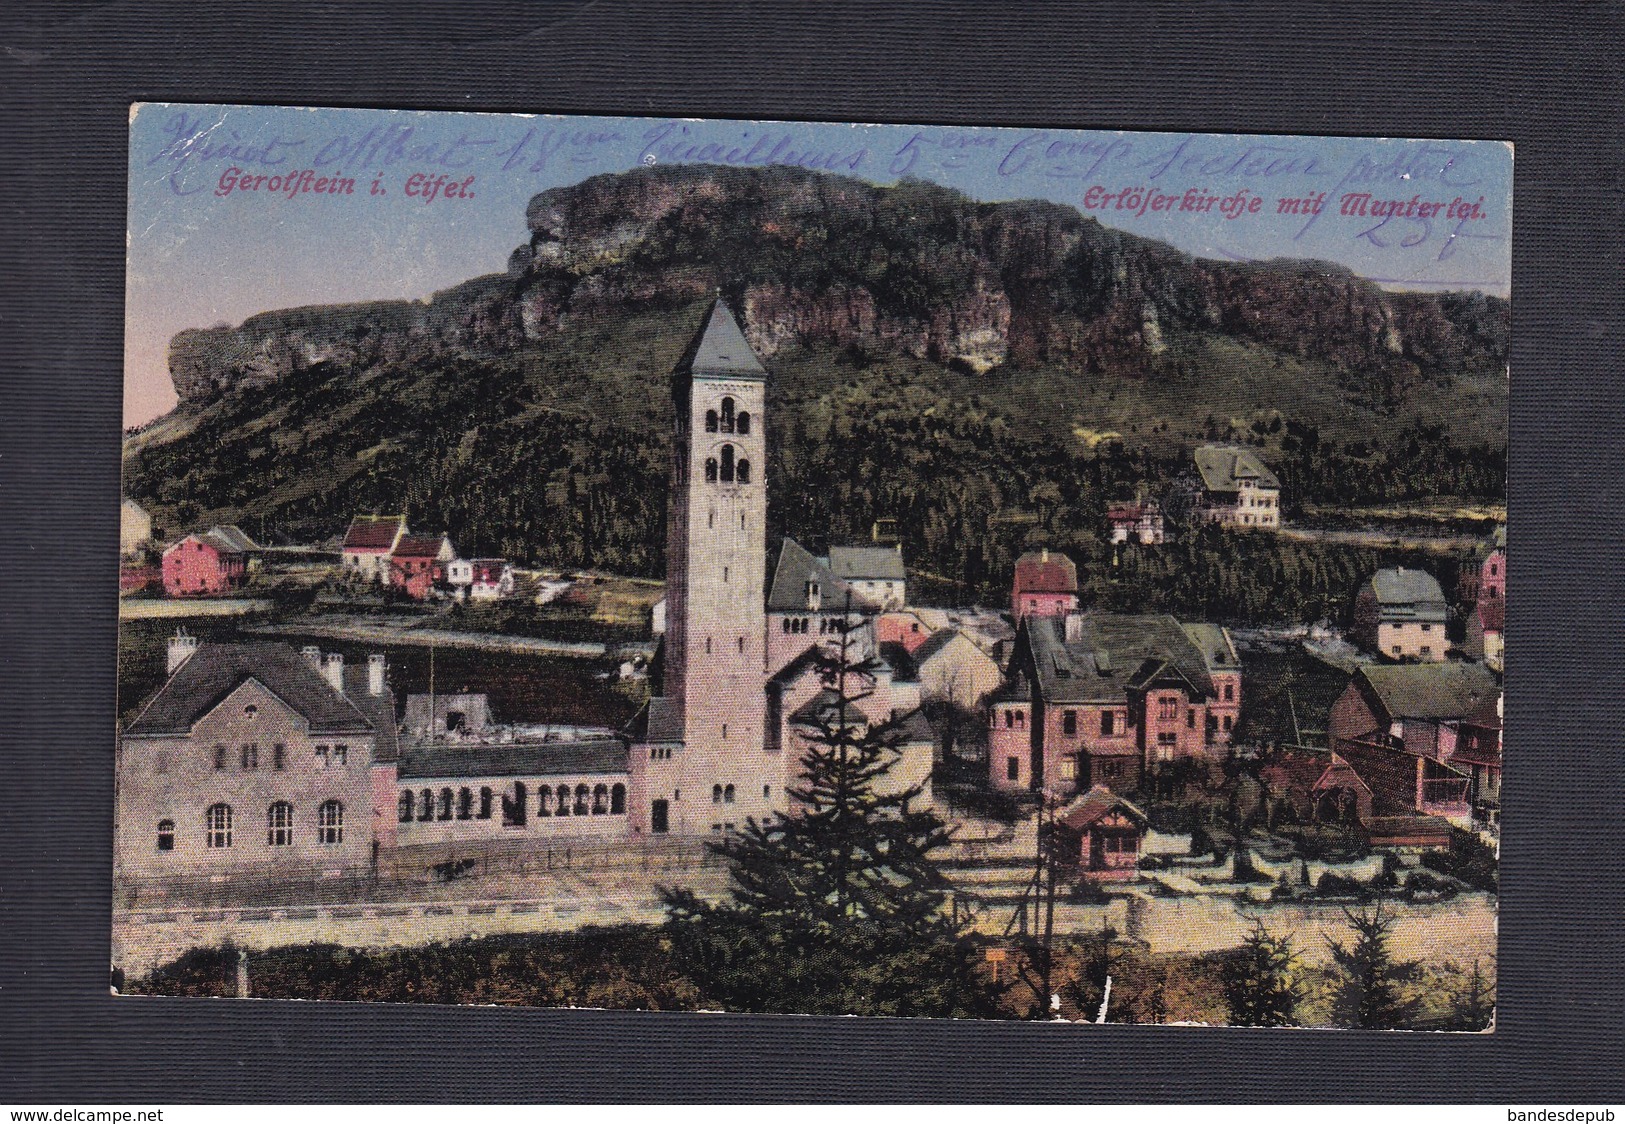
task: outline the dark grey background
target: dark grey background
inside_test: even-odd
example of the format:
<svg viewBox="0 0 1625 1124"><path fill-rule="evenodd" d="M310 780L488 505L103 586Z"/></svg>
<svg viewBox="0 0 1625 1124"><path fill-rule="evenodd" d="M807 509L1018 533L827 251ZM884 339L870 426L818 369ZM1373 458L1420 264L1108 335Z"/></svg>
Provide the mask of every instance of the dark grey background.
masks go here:
<svg viewBox="0 0 1625 1124"><path fill-rule="evenodd" d="M1621 909L1621 475L1622 98L1625 12L1619 4L1154 2L1005 7L997 3L458 3L57 4L10 7L0 18L0 805L0 1102L299 1100L930 1099L1432 1100L1569 1103L1625 1097ZM107 980L127 107L134 99L1506 139L1516 141L1511 622L1499 1030L1492 1036L1033 1026L109 998Z"/></svg>

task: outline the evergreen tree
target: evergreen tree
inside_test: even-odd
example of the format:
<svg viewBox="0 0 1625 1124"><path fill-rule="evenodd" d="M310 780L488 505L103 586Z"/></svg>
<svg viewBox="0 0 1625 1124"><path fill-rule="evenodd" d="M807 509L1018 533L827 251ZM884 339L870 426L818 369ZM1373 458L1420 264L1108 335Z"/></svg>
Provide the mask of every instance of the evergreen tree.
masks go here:
<svg viewBox="0 0 1625 1124"><path fill-rule="evenodd" d="M1418 962L1397 960L1390 946L1394 918L1378 903L1370 909L1343 911L1353 930L1353 939L1348 945L1326 938L1339 978L1332 988L1332 1009L1336 1025L1378 1029L1393 1029L1408 1026L1417 1014L1420 1000L1408 994L1406 985L1418 977Z"/></svg>
<svg viewBox="0 0 1625 1124"><path fill-rule="evenodd" d="M1297 1009L1302 997L1302 985L1298 974L1300 966L1289 937L1277 937L1269 933L1260 919L1254 918L1251 930L1242 945L1225 963L1220 974L1231 1026L1290 1026L1298 1024Z"/></svg>
<svg viewBox="0 0 1625 1124"><path fill-rule="evenodd" d="M1475 959L1461 986L1452 995L1446 1029L1460 1031L1483 1031L1491 1026L1494 1016L1494 982L1484 971L1479 960Z"/></svg>
<svg viewBox="0 0 1625 1124"><path fill-rule="evenodd" d="M871 724L859 705L871 692L876 664L853 656L851 635L843 629L837 647L818 656L825 701L801 762L801 782L789 789L795 808L759 823L752 817L738 836L706 846L730 863L730 901L712 905L687 890L663 890L674 959L713 1000L730 1010L910 1016L985 1017L997 1014L995 993L978 972L979 949L951 908L951 886L931 856L949 842L949 828L933 811L918 808L920 786L895 791L884 783L899 759L898 733L887 724Z"/></svg>

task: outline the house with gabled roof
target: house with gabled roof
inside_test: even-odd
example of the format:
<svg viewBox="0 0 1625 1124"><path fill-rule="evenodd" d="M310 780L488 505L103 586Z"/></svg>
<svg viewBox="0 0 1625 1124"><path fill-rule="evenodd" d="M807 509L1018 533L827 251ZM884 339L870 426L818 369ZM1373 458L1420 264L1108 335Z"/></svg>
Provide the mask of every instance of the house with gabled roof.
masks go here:
<svg viewBox="0 0 1625 1124"><path fill-rule="evenodd" d="M1011 600L1012 616L1019 621L1025 617L1063 617L1078 609L1078 579L1076 565L1066 554L1043 548L1023 554L1015 563Z"/></svg>
<svg viewBox="0 0 1625 1124"><path fill-rule="evenodd" d="M1241 658L1227 629L1203 623L1184 624L1167 615L1126 615L1091 612L1063 618L1031 618L1021 621L1004 683L988 701L990 784L997 789L1043 791L1061 798L1100 784L1122 793L1138 789L1145 773L1191 757L1203 757L1228 745L1241 704Z"/></svg>
<svg viewBox="0 0 1625 1124"><path fill-rule="evenodd" d="M1141 845L1150 826L1149 817L1137 806L1108 787L1096 786L1075 798L1056 812L1053 829L1064 859L1081 877L1090 881L1122 881L1137 877Z"/></svg>
<svg viewBox="0 0 1625 1124"><path fill-rule="evenodd" d="M924 699L945 701L966 710L979 711L984 698L997 688L1003 680L1002 670L992 657L957 628L944 628L933 633L908 656L914 664Z"/></svg>
<svg viewBox="0 0 1625 1124"><path fill-rule="evenodd" d="M402 536L389 558L388 580L391 587L402 591L417 600L427 600L437 584L447 580L446 566L457 557L449 537L443 533L431 534L406 534Z"/></svg>
<svg viewBox="0 0 1625 1124"><path fill-rule="evenodd" d="M1327 729L1332 749L1347 760L1374 792L1376 815L1425 814L1442 816L1465 823L1471 819L1473 775L1466 758L1482 753L1463 744L1463 727L1483 727L1485 717L1498 703L1501 691L1492 672L1476 663L1441 663L1362 666L1331 710ZM1499 760L1498 736L1494 760Z"/></svg>
<svg viewBox="0 0 1625 1124"><path fill-rule="evenodd" d="M1448 609L1442 589L1432 574L1413 568L1398 567L1378 570L1358 591L1353 607L1350 639L1370 651L1392 660L1443 661L1448 647L1446 632Z"/></svg>
<svg viewBox="0 0 1625 1124"><path fill-rule="evenodd" d="M238 588L246 582L251 554L259 547L236 526L215 526L205 532L189 534L166 548L162 556L161 571L164 590L171 598L219 594Z"/></svg>
<svg viewBox="0 0 1625 1124"><path fill-rule="evenodd" d="M150 514L137 502L127 497L121 500L120 517L120 537L121 557L132 558L141 556L152 541L153 525Z"/></svg>
<svg viewBox="0 0 1625 1124"><path fill-rule="evenodd" d="M346 532L341 548L343 570L346 576L359 580L378 582L387 581L389 576L389 560L408 530L405 515L365 514L354 517Z"/></svg>
<svg viewBox="0 0 1625 1124"><path fill-rule="evenodd" d="M398 748L393 700L383 655L370 656L366 666L346 668L342 655L278 643L204 644L181 632L169 641L167 677L120 734L117 751L115 858L120 878L178 883L189 878L219 879L362 874L372 870L378 848L391 846L393 817L380 814L374 794L390 800Z"/></svg>
<svg viewBox="0 0 1625 1124"><path fill-rule="evenodd" d="M901 608L907 604L906 571L901 548L899 544L893 547L864 545L852 546L831 546L827 558L821 560L831 573L869 601L884 610Z"/></svg>
<svg viewBox="0 0 1625 1124"><path fill-rule="evenodd" d="M844 622L869 621L881 612L881 603L834 573L827 560L813 555L793 539L784 538L766 598L766 670L770 677L804 652L815 637L822 643L838 639ZM853 636L865 652L873 647L873 637L867 629Z"/></svg>
<svg viewBox="0 0 1625 1124"><path fill-rule="evenodd" d="M1277 477L1253 450L1244 446L1204 445L1194 451L1194 461L1202 490L1202 498L1196 513L1199 519L1231 527L1247 529L1274 529L1280 527L1280 485Z"/></svg>

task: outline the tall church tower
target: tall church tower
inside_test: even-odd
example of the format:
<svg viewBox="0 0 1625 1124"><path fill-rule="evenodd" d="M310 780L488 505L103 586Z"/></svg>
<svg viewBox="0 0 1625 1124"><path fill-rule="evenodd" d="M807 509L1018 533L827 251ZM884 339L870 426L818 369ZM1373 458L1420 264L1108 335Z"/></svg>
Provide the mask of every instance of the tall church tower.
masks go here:
<svg viewBox="0 0 1625 1124"><path fill-rule="evenodd" d="M675 424L668 513L667 619L663 696L650 716L663 712L662 726L682 739L670 752L651 750L657 760L633 762L643 772L640 797L649 804L651 830L700 835L744 825L747 816L762 817L783 803L781 762L765 748L765 576L766 534L765 371L754 355L731 311L719 300L671 376Z"/></svg>

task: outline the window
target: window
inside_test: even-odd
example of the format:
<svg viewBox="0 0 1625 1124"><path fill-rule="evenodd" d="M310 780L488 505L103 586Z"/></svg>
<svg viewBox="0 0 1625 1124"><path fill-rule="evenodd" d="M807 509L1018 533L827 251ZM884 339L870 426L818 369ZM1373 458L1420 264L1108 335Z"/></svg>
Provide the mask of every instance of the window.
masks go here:
<svg viewBox="0 0 1625 1124"><path fill-rule="evenodd" d="M313 756L319 768L327 769L329 758L329 746L323 744L319 744L314 747Z"/></svg>
<svg viewBox="0 0 1625 1124"><path fill-rule="evenodd" d="M1100 734L1103 736L1113 736L1115 732L1115 716L1113 711L1102 711L1100 715Z"/></svg>
<svg viewBox="0 0 1625 1124"><path fill-rule="evenodd" d="M721 724L721 738L725 740L727 737L727 730L728 728L726 723Z"/></svg>
<svg viewBox="0 0 1625 1124"><path fill-rule="evenodd" d="M293 806L285 800L271 803L267 811L267 845L274 847L291 845L293 841Z"/></svg>
<svg viewBox="0 0 1625 1124"><path fill-rule="evenodd" d="M571 789L566 785L559 785L556 790L556 816L570 816Z"/></svg>
<svg viewBox="0 0 1625 1124"><path fill-rule="evenodd" d="M1015 756L1009 756L1007 760L1006 774L1007 780L1014 781L1019 780L1019 757Z"/></svg>
<svg viewBox="0 0 1625 1124"><path fill-rule="evenodd" d="M1420 646L1420 655L1424 657L1430 656L1432 651L1431 647L1427 645Z"/></svg>
<svg viewBox="0 0 1625 1124"><path fill-rule="evenodd" d="M1420 626L1420 630L1425 633L1431 632L1431 623L1422 623Z"/></svg>
<svg viewBox="0 0 1625 1124"><path fill-rule="evenodd" d="M584 782L576 786L573 813L578 816L589 814L589 803L590 789Z"/></svg>
<svg viewBox="0 0 1625 1124"><path fill-rule="evenodd" d="M1159 718L1163 720L1176 720L1178 715L1179 700L1174 697L1159 698Z"/></svg>
<svg viewBox="0 0 1625 1124"><path fill-rule="evenodd" d="M286 762L286 747L283 743L278 743L273 746L273 769L276 771L284 771Z"/></svg>
<svg viewBox="0 0 1625 1124"><path fill-rule="evenodd" d="M706 482L715 483L718 479L719 467L716 458L707 458L704 470Z"/></svg>
<svg viewBox="0 0 1625 1124"><path fill-rule="evenodd" d="M721 431L725 433L733 433L735 426L735 401L730 397L724 397L721 403Z"/></svg>
<svg viewBox="0 0 1625 1124"><path fill-rule="evenodd" d="M159 820L157 827L156 847L158 851L172 851L174 847L174 821L170 819Z"/></svg>
<svg viewBox="0 0 1625 1124"><path fill-rule="evenodd" d="M782 622L782 631L787 634L791 631L791 622L790 618L784 618Z"/></svg>
<svg viewBox="0 0 1625 1124"><path fill-rule="evenodd" d="M333 764L337 766L344 766L347 762L347 745L340 744L333 747L331 758Z"/></svg>
<svg viewBox="0 0 1625 1124"><path fill-rule="evenodd" d="M537 806L536 813L539 818L551 817L554 796L550 786L543 785L537 788Z"/></svg>
<svg viewBox="0 0 1625 1124"><path fill-rule="evenodd" d="M1015 712L1015 721L1017 729L1024 729L1025 725L1025 712L1019 710Z"/></svg>
<svg viewBox="0 0 1625 1124"><path fill-rule="evenodd" d="M1498 588L1494 586L1487 587L1487 595L1489 599L1494 599L1498 598Z"/></svg>
<svg viewBox="0 0 1625 1124"><path fill-rule="evenodd" d="M1077 732L1077 716L1076 711L1072 710L1063 711L1063 733L1069 736L1074 736Z"/></svg>
<svg viewBox="0 0 1625 1124"><path fill-rule="evenodd" d="M1233 684L1226 684L1223 689L1223 698L1225 702L1230 702L1234 701L1234 688Z"/></svg>
<svg viewBox="0 0 1625 1124"><path fill-rule="evenodd" d="M751 481L751 465L749 460L741 458L738 462L736 468L736 479L739 484L749 484Z"/></svg>
<svg viewBox="0 0 1625 1124"><path fill-rule="evenodd" d="M342 803L336 800L328 800L320 806L318 820L318 839L320 843L328 845L342 844L344 811Z"/></svg>
<svg viewBox="0 0 1625 1124"><path fill-rule="evenodd" d="M1222 729L1227 732L1231 730L1232 726L1232 719L1229 715L1222 718Z"/></svg>
<svg viewBox="0 0 1625 1124"><path fill-rule="evenodd" d="M227 747L222 744L214 746L213 768L217 771L223 771L226 766Z"/></svg>
<svg viewBox="0 0 1625 1124"><path fill-rule="evenodd" d="M735 478L735 448L730 445L724 445L722 449L720 472L720 481L726 483L733 483Z"/></svg>
<svg viewBox="0 0 1625 1124"><path fill-rule="evenodd" d="M736 422L736 432L741 435L750 435L751 417L749 412L742 411L737 415Z"/></svg>
<svg viewBox="0 0 1625 1124"><path fill-rule="evenodd" d="M411 790L402 790L399 797L398 806L398 820L402 823L411 823L414 817L414 796Z"/></svg>
<svg viewBox="0 0 1625 1124"><path fill-rule="evenodd" d="M626 789L624 784L618 783L612 786L610 796L610 813L617 815L625 814L626 808Z"/></svg>
<svg viewBox="0 0 1625 1124"><path fill-rule="evenodd" d="M718 432L718 416L716 410L708 410L705 415L705 432Z"/></svg>
<svg viewBox="0 0 1625 1124"><path fill-rule="evenodd" d="M729 581L730 571L730 567L724 565L723 570L723 582L726 583Z"/></svg>
<svg viewBox="0 0 1625 1124"><path fill-rule="evenodd" d="M712 798L713 804L718 804L722 803L723 795L723 789L721 784L713 785L712 794Z"/></svg>
<svg viewBox="0 0 1625 1124"><path fill-rule="evenodd" d="M764 785L762 794L764 799L770 798L771 794L771 785Z"/></svg>
<svg viewBox="0 0 1625 1124"><path fill-rule="evenodd" d="M608 786L603 784L596 784L593 789L592 815L598 815L608 814Z"/></svg>
<svg viewBox="0 0 1625 1124"><path fill-rule="evenodd" d="M232 832L233 810L229 804L219 803L209 807L205 813L206 833L206 846L211 849L232 847Z"/></svg>
<svg viewBox="0 0 1625 1124"><path fill-rule="evenodd" d="M258 765L258 749L257 745L250 743L240 747L240 766L245 771L257 770Z"/></svg>
<svg viewBox="0 0 1625 1124"><path fill-rule="evenodd" d="M466 820L471 819L473 799L471 789L467 787L461 787L458 793L457 819Z"/></svg>
<svg viewBox="0 0 1625 1124"><path fill-rule="evenodd" d="M1186 724L1188 729L1196 729L1196 712L1194 708L1188 708L1186 714Z"/></svg>
<svg viewBox="0 0 1625 1124"><path fill-rule="evenodd" d="M1014 721L1014 711L1004 711L1005 727L1008 729L1013 727Z"/></svg>
<svg viewBox="0 0 1625 1124"><path fill-rule="evenodd" d="M488 787L482 787L480 791L480 801L477 819L487 820L491 818L493 801L493 791Z"/></svg>
<svg viewBox="0 0 1625 1124"><path fill-rule="evenodd" d="M450 787L440 789L437 808L437 819L442 821L451 819L453 815L453 793Z"/></svg>
<svg viewBox="0 0 1625 1124"><path fill-rule="evenodd" d="M736 643L737 651L742 654L744 651L745 646L743 636L738 636Z"/></svg>
<svg viewBox="0 0 1625 1124"><path fill-rule="evenodd" d="M735 785L729 784L723 788L723 803L731 804L735 802Z"/></svg>
<svg viewBox="0 0 1625 1124"><path fill-rule="evenodd" d="M1063 759L1060 764L1060 775L1063 780L1076 780L1078 773L1078 763L1075 757L1068 756Z"/></svg>
<svg viewBox="0 0 1625 1124"><path fill-rule="evenodd" d="M420 791L417 818L419 822L430 821L433 816L433 802L434 798L432 790L425 788Z"/></svg>
<svg viewBox="0 0 1625 1124"><path fill-rule="evenodd" d="M161 751L155 754L154 767L156 773L161 774L169 773L171 760L169 752Z"/></svg>

